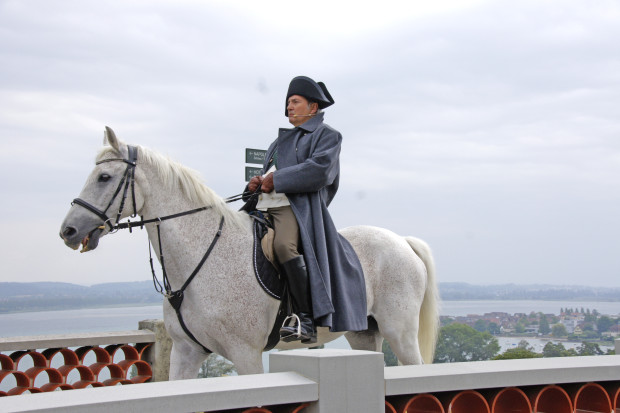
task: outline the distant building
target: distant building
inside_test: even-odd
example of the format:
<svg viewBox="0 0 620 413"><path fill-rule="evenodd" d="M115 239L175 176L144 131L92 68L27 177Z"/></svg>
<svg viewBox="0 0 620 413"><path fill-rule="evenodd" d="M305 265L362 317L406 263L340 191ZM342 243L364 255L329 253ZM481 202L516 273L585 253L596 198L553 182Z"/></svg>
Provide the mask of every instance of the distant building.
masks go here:
<svg viewBox="0 0 620 413"><path fill-rule="evenodd" d="M565 326L567 333L572 334L579 334L574 331L578 326L580 324L584 321L584 315L580 314L573 314L569 315L564 315L560 317L560 322Z"/></svg>
<svg viewBox="0 0 620 413"><path fill-rule="evenodd" d="M617 324L615 324L608 329L608 331L602 333L602 336L611 337L619 337L620 335L620 326Z"/></svg>
<svg viewBox="0 0 620 413"><path fill-rule="evenodd" d="M536 334L538 334L539 330L539 325L537 324L531 324L525 327L525 333Z"/></svg>

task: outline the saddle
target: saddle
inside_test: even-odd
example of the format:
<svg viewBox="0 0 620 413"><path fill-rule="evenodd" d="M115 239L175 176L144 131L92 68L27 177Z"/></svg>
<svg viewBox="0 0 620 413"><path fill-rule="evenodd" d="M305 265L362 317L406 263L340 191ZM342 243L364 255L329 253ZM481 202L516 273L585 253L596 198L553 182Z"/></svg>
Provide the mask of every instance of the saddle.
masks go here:
<svg viewBox="0 0 620 413"><path fill-rule="evenodd" d="M280 340L279 330L288 314L290 305L288 295L285 290L285 284L279 275L278 266L275 260L273 250L273 240L274 232L269 222L260 211L252 211L249 215L254 220L253 231L253 253L252 255L254 272L259 284L267 294L280 301L280 305L276 319L264 351L272 350Z"/></svg>

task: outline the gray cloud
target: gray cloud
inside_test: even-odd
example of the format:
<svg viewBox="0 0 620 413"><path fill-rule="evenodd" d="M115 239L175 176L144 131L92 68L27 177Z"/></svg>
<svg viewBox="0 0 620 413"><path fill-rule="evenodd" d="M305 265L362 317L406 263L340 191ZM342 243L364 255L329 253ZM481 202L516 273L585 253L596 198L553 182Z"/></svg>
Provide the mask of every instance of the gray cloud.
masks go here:
<svg viewBox="0 0 620 413"><path fill-rule="evenodd" d="M617 235L620 225L616 210L620 195L620 60L616 44L620 34L620 8L615 1L522 2L476 1L462 7L446 2L432 10L421 10L422 5L388 1L381 9L358 8L356 16L337 5L318 3L315 11L280 1L271 10L258 10L251 2L230 4L203 1L107 2L54 0L0 2L0 119L2 191L2 225L8 235L0 243L5 267L2 279L18 281L53 280L89 283L129 279L127 272L109 274L102 264L113 258L136 279L147 279L145 236L122 234L106 237L96 252L78 256L63 245L56 233L71 199L77 196L101 144L104 124L113 127L121 139L157 149L201 172L207 183L223 197L240 192L243 185L243 148L267 146L280 126L287 126L283 115L284 93L291 77L302 73L326 82L336 100L325 119L344 134L341 189L331 209L337 225L373 224L426 239L435 250L441 281L466 281L476 283L531 282L618 285ZM310 23L323 15L325 30ZM305 24L294 23L307 12Z"/></svg>

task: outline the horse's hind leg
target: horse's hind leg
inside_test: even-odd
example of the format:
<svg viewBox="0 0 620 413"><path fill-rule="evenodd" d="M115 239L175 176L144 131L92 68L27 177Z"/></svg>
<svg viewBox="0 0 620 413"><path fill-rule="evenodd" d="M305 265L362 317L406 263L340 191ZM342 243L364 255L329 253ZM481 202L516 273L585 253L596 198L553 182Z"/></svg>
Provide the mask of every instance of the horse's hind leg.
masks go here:
<svg viewBox="0 0 620 413"><path fill-rule="evenodd" d="M354 332L347 332L345 336L352 349L357 350L361 350L381 352L382 351L383 337L380 335L377 323L373 317L369 317L368 322L368 329L364 331Z"/></svg>
<svg viewBox="0 0 620 413"><path fill-rule="evenodd" d="M419 327L417 314L408 314L410 315L404 323L394 323L394 319L381 320L380 318L378 321L381 333L389 343L391 348L398 359L400 364L405 365L412 365L423 364L423 359L420 350L418 339L418 333Z"/></svg>

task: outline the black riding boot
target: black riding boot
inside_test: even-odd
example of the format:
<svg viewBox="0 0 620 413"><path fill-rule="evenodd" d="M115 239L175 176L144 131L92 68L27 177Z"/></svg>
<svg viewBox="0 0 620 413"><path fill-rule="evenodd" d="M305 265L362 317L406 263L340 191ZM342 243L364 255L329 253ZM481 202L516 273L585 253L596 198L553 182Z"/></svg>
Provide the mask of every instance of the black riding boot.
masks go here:
<svg viewBox="0 0 620 413"><path fill-rule="evenodd" d="M299 319L291 323L291 317L287 318L280 330L281 339L286 342L300 340L304 343L315 343L317 340L313 317L309 287L309 280L304 258L300 255L282 264L283 269L286 276L290 292L292 299L293 309Z"/></svg>

